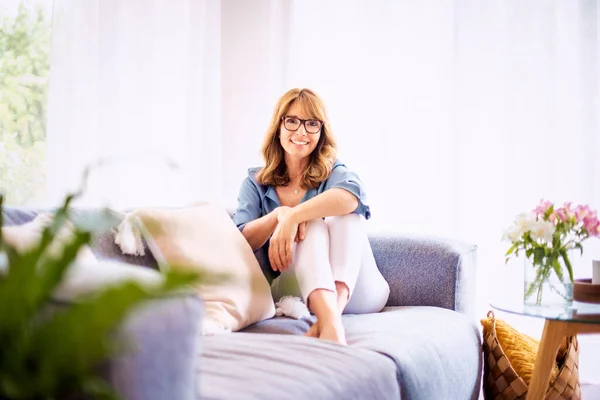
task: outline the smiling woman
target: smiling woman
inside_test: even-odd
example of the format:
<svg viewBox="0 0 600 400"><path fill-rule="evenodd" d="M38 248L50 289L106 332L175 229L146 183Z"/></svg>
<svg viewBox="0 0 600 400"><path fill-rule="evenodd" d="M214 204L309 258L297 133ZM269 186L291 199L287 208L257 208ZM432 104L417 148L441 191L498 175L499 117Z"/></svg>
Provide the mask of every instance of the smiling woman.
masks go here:
<svg viewBox="0 0 600 400"><path fill-rule="evenodd" d="M341 320L341 313L367 313L380 311L388 300L389 286L377 269L364 225L370 214L363 186L358 176L336 158L336 145L323 102L311 89L292 89L282 96L276 106L262 149L265 165L260 168L251 168L240 190L234 221L253 249L266 251L272 268L279 275L272 283L271 287L275 300L287 295L300 295L318 319L306 335L335 341L345 345L345 335Z"/></svg>

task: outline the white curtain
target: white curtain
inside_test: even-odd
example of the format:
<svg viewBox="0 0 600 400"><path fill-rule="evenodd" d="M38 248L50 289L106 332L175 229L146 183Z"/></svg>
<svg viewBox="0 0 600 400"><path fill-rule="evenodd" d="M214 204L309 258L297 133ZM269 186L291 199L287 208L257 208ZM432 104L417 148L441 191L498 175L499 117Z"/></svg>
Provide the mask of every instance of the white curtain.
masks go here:
<svg viewBox="0 0 600 400"><path fill-rule="evenodd" d="M220 201L234 208L239 187L248 167L260 163L258 151L277 97L291 87L311 87L325 98L340 147L340 158L361 175L367 187L373 212L370 230L431 234L463 240L478 245L478 314L484 316L493 295L518 298L523 284L519 265L503 265L506 243L500 243L503 228L519 213L532 209L542 197L557 202L572 201L600 208L600 8L597 0L555 1L456 0L446 1L347 0L343 2L255 0L156 0L149 2L138 0L56 0L51 73L48 136L48 191L53 201L77 181L82 167L97 157L130 152L163 154L186 165L187 174L177 181L131 167L99 175L90 197L97 199L109 195L127 205L140 205L139 194L163 204L181 196L170 186L188 187L187 199ZM598 381L600 342L592 336L582 336L581 380ZM586 242L584 257L576 262L576 277L591 277L591 258L600 259L600 240ZM535 326L516 325L534 335L541 334L541 321Z"/></svg>
<svg viewBox="0 0 600 400"><path fill-rule="evenodd" d="M220 3L212 0L127 0L54 0L54 15L48 119L47 202L57 204L65 194L78 186L83 168L100 159L112 159L106 166L92 170L87 191L80 203L91 205L104 204L125 207L143 204L162 205L195 200L220 200L223 182L221 174L220 97ZM177 162L178 169L167 168L166 159Z"/></svg>

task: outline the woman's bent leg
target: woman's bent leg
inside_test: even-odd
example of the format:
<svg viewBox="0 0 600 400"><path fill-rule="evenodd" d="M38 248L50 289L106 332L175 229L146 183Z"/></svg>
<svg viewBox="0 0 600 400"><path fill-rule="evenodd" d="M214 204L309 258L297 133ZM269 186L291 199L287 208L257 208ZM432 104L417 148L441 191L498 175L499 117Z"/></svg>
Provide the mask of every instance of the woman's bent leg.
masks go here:
<svg viewBox="0 0 600 400"><path fill-rule="evenodd" d="M301 296L308 305L309 296L315 289L323 289L335 293L335 286L331 269L329 262L329 235L327 227L322 219L317 219L308 222L304 240L294 244L293 253L293 264L277 278L273 283L272 288L273 296L276 301L284 295L290 295Z"/></svg>
<svg viewBox="0 0 600 400"><path fill-rule="evenodd" d="M377 268L365 228L365 222L363 216L356 214L351 214L338 217L329 217L326 221L329 231L330 249L329 256L333 277L338 289L342 288L342 295L338 302L343 307L343 312L356 314L363 313L379 312L385 305L389 296L389 286ZM347 294L343 291L347 287Z"/></svg>
<svg viewBox="0 0 600 400"><path fill-rule="evenodd" d="M317 321L309 331L307 335L329 340L345 344L345 337L341 319L341 312L338 308L336 294L336 289L329 260L329 231L323 219L316 219L308 222L306 230L305 239L294 246L293 264L273 282L272 289L274 298L277 299L286 294L291 295L301 295L311 311L316 315Z"/></svg>

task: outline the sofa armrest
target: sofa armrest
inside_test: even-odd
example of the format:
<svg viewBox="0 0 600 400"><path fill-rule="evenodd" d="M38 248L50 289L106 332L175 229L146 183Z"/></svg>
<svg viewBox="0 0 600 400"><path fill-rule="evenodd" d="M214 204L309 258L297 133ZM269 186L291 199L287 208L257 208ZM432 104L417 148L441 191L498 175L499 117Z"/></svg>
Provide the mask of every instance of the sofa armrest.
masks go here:
<svg viewBox="0 0 600 400"><path fill-rule="evenodd" d="M110 360L102 369L102 375L124 400L159 400L170 399L193 400L197 398L200 351L202 305L200 299L195 295L186 295L152 301L136 310L121 326L118 332L119 339L123 339L127 349L120 355Z"/></svg>
<svg viewBox="0 0 600 400"><path fill-rule="evenodd" d="M168 296L149 301L131 311L115 332L118 345L125 346L118 355L107 361L98 369L100 373L124 400L162 400L166 399L195 400L197 395L202 315L203 308L201 300L193 290L183 290ZM122 282L132 280L142 284L151 284L159 282L162 278L158 272L150 269L116 262L103 261L98 264L73 264L60 285L53 294L49 307L67 307L82 296L94 293L102 288Z"/></svg>
<svg viewBox="0 0 600 400"><path fill-rule="evenodd" d="M476 274L476 246L454 241L438 238L401 235L370 236L370 240L377 265L384 277L390 285L390 295L387 306L435 306L454 310L465 314L475 319Z"/></svg>

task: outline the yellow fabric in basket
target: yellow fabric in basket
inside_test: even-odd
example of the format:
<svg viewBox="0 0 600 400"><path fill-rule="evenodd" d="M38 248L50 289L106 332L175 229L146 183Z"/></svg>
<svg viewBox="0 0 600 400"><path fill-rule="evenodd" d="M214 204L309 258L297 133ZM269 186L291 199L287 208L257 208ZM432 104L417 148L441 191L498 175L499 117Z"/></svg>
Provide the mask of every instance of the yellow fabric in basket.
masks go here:
<svg viewBox="0 0 600 400"><path fill-rule="evenodd" d="M481 320L484 338L486 338L492 333L494 318L496 323L496 336L500 345L512 367L520 378L528 385L530 383L539 346L539 342L529 336L519 332L504 321L492 316ZM559 371L557 364L555 363L552 368L550 382L554 381Z"/></svg>

